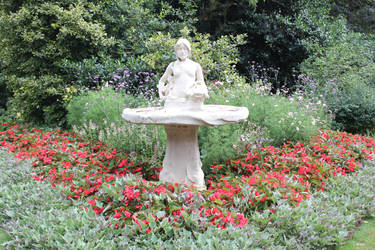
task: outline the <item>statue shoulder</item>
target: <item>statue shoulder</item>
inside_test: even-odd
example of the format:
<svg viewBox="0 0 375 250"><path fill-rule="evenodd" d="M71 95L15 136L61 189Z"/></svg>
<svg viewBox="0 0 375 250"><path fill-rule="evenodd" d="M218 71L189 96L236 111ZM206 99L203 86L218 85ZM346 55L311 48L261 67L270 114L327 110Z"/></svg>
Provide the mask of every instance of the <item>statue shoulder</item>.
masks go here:
<svg viewBox="0 0 375 250"><path fill-rule="evenodd" d="M167 68L167 69L170 68L168 69L173 69L175 62L174 60L173 62L169 63L169 64Z"/></svg>
<svg viewBox="0 0 375 250"><path fill-rule="evenodd" d="M174 61L170 63L169 64L167 67L165 72L168 73L166 72L171 73L172 73L174 68L175 61Z"/></svg>
<svg viewBox="0 0 375 250"><path fill-rule="evenodd" d="M195 62L193 61L194 64L197 69L198 70L202 70L202 69L201 65L197 62Z"/></svg>

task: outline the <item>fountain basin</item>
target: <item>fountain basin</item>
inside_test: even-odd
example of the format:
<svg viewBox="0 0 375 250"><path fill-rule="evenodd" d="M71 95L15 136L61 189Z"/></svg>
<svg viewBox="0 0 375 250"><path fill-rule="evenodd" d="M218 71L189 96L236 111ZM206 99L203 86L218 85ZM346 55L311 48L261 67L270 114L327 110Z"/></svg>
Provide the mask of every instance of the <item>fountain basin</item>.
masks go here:
<svg viewBox="0 0 375 250"><path fill-rule="evenodd" d="M205 190L204 174L201 168L202 164L200 158L197 133L200 126L215 126L235 123L247 119L249 112L246 107L240 107L224 105L203 105L198 109L192 110L190 106L183 107L179 106L165 107L155 107L128 109L123 110L122 116L126 121L137 124L158 125L164 125L167 136L166 149L166 153L163 162L163 167L158 180L173 183L178 183L196 187L199 190Z"/></svg>
<svg viewBox="0 0 375 250"><path fill-rule="evenodd" d="M122 116L126 121L139 124L168 125L178 125L215 126L235 123L247 119L249 112L246 107L240 107L225 105L203 105L200 110L195 110L176 108L154 107L143 108L127 109L123 110Z"/></svg>

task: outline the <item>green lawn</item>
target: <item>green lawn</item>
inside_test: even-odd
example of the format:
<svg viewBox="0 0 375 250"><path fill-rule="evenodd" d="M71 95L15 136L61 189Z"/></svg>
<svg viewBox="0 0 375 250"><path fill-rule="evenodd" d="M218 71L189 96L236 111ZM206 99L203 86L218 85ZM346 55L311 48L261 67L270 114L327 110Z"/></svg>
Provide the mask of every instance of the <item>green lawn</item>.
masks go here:
<svg viewBox="0 0 375 250"><path fill-rule="evenodd" d="M1 244L9 240L10 240L10 236L7 234L6 234L4 230L0 228L0 250L5 249L5 247L1 246Z"/></svg>
<svg viewBox="0 0 375 250"><path fill-rule="evenodd" d="M352 240L348 241L346 245L336 249L340 250L344 250L363 249L369 250L371 249L375 249L375 218L369 218L368 220L364 220L362 225L358 228L354 235Z"/></svg>

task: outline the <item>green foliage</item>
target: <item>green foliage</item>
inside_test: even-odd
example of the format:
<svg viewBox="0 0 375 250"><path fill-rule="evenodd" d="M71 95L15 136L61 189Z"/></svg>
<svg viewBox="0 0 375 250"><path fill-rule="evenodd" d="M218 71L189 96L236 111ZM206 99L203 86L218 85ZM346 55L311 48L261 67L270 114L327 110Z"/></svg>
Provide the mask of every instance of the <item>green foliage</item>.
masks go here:
<svg viewBox="0 0 375 250"><path fill-rule="evenodd" d="M198 133L203 166L207 166L233 158L240 154L244 153L253 146L259 147L265 144L280 145L287 141L306 141L320 129L325 128L328 119L322 106L297 95L289 99L280 95L271 95L265 86L260 86L256 89L247 85L238 85L232 88L225 88L211 84L209 93L211 97L206 103L221 104L248 107L250 112L248 121L231 125L215 127L201 127ZM162 128L150 126L131 125L124 122L121 117L122 110L126 107L131 108L151 105L155 106L155 103L128 95L121 94L110 88L106 88L100 91L88 91L72 99L68 107L68 121L71 126L76 126L76 131L93 139L98 139L114 147L123 152L135 152L146 156L144 157L162 159L166 137Z"/></svg>
<svg viewBox="0 0 375 250"><path fill-rule="evenodd" d="M74 62L67 60L63 61L63 65L65 72L69 79L71 79L73 85L82 88L91 88L103 86L107 82L111 81L113 72L118 68L123 66L126 62L124 58L116 59L110 57L102 58L95 57L83 60L78 62Z"/></svg>
<svg viewBox="0 0 375 250"><path fill-rule="evenodd" d="M5 77L0 70L0 109L4 109L6 108L6 104L8 99L10 95L9 91L6 84Z"/></svg>
<svg viewBox="0 0 375 250"><path fill-rule="evenodd" d="M22 120L44 122L56 125L65 125L65 105L70 100L65 97L64 89L72 84L76 88L75 84L93 86L92 77L99 74L104 80L118 68L119 62L123 68L123 53L130 54L132 59L125 62L135 66L129 61L146 52L144 42L157 31L167 31L176 34L184 26L192 26L196 19L194 17L196 6L195 1L177 1L170 3L166 1L130 1L126 0L106 1L71 0L67 1L55 0L40 2L26 3L14 0L0 3L0 40L2 45L0 49L1 67L2 72L7 78L6 84L15 96L10 103L12 112L21 114ZM46 79L50 79L56 90L52 92L48 91L43 92L43 99L39 103L37 98L27 97L22 103L14 86L21 87L20 83L34 82L30 85L46 86ZM21 86L29 90L31 86ZM28 111L24 112L24 106L28 107ZM25 93L26 97L31 93ZM78 69L73 68L78 65Z"/></svg>
<svg viewBox="0 0 375 250"><path fill-rule="evenodd" d="M212 127L204 126L200 127L198 135L199 135L200 153L201 153L202 165L206 167L216 163L222 163L237 156L240 150L246 148L245 142L242 144L240 140L242 134L246 129L246 123L241 123L239 124L235 124L223 126ZM246 143L258 143L255 137L253 141L246 141ZM203 170L208 170L207 168L203 168Z"/></svg>
<svg viewBox="0 0 375 250"><path fill-rule="evenodd" d="M239 154L243 154L253 147L260 147L266 145L270 145L279 146L288 141L298 142L299 141L306 142L321 129L326 128L330 121L325 109L321 102L317 103L298 94L288 98L280 94L271 95L270 90L270 86L265 86L262 84L253 87L248 85L237 85L230 88L225 88L215 85L210 85L210 99L206 100L205 104L218 104L238 106L243 106L249 108L249 116L246 122L216 127L208 127L202 126L198 132L203 166L208 166L215 163L222 163L229 159L233 159Z"/></svg>
<svg viewBox="0 0 375 250"><path fill-rule="evenodd" d="M375 8L374 10L375 5L373 1L369 0L333 0L332 3L332 14L336 16L337 15L344 15L348 22L349 27L353 30L357 32L371 33L375 34Z"/></svg>
<svg viewBox="0 0 375 250"><path fill-rule="evenodd" d="M112 53L119 55L126 53L135 56L148 53L145 43L149 38L157 32L170 32L176 36L184 26L192 27L197 20L195 16L197 8L197 1L176 1L140 0L136 1L126 0L113 0L100 3L102 11L100 20L105 24L107 33L116 38L117 43L115 49Z"/></svg>
<svg viewBox="0 0 375 250"><path fill-rule="evenodd" d="M13 1L18 8L10 8L8 4L1 2L0 9L4 12L0 17L0 39L1 43L0 54L2 61L3 74L7 76L6 83L13 96L10 101L10 109L14 113L19 113L22 120L37 122L45 122L56 125L64 125L65 108L64 103L65 88L69 86L70 82L63 74L60 65L66 59L75 61L80 60L100 51L104 51L110 46L114 44L113 38L108 37L105 31L105 26L101 24L94 18L98 10L94 2L84 1L66 1L52 0L46 2L26 3L18 4L18 1Z"/></svg>
<svg viewBox="0 0 375 250"><path fill-rule="evenodd" d="M166 136L162 127L158 126L150 126L130 124L124 121L121 115L124 108L131 108L147 106L149 102L140 96L136 97L118 92L114 91L110 86L97 91L93 90L86 91L77 96L73 97L67 108L68 111L67 118L69 125L73 127L76 132L93 140L99 140L121 152L131 153L134 152L154 161L161 160L164 154L164 147L166 140Z"/></svg>
<svg viewBox="0 0 375 250"><path fill-rule="evenodd" d="M298 66L308 55L306 50L301 41L303 32L298 28L291 18L277 14L255 13L249 10L244 9L241 18L234 19L225 26L224 34L228 34L233 33L238 34L243 33L247 34L246 46L240 46L240 57L239 70L249 78L248 71L249 62L255 61L267 67L280 68L280 78L284 81L284 85L289 88L293 87L294 82L291 80L293 72ZM281 88L281 85L275 85L274 88Z"/></svg>
<svg viewBox="0 0 375 250"><path fill-rule="evenodd" d="M221 7L219 1L202 1L201 6L200 21L197 25L200 32L207 32L211 34L215 37L226 35L246 34L246 44L239 46L239 61L237 66L240 73L248 77L248 66L250 61L255 61L267 67L281 68L280 77L285 83L283 85L290 87L295 83L291 80L293 71L308 55L302 40L305 34L294 22L294 15L303 9L297 6L297 1L284 0L280 1L258 1L256 8L249 8L248 4L244 1L238 1L234 3L222 3L225 7ZM275 85L274 88L280 88L281 86Z"/></svg>
<svg viewBox="0 0 375 250"><path fill-rule="evenodd" d="M46 184L36 182L31 178L32 172L30 167L31 161L20 161L13 158L2 150L0 152L0 167L2 172L2 176L0 182L0 223L8 235L8 240L0 243L8 248L65 248L67 244L76 249L88 247L93 248L99 246L91 242L95 239L101 238L101 244L109 244L114 241L111 238L117 233L108 231L104 218L96 217L94 211L86 211L74 206L57 191L52 189Z"/></svg>
<svg viewBox="0 0 375 250"><path fill-rule="evenodd" d="M362 224L354 234L353 238L347 242L341 247L338 248L338 250L349 250L354 249L359 246L363 247L365 249L375 249L375 240L374 242L375 234L375 218L373 217L369 217L371 218L366 218L360 222Z"/></svg>
<svg viewBox="0 0 375 250"><path fill-rule="evenodd" d="M372 107L374 103L373 88L372 88L375 78L375 60L372 55L375 53L375 44L370 36L350 31L345 20L341 17L334 17L330 16L331 10L329 4L321 5L321 1L302 1L307 8L305 12L301 12L297 18L297 25L310 34L315 34L304 41L306 45L312 53L310 57L303 62L300 66L301 72L309 78L308 83L304 83L304 88L308 95L316 100L320 99L327 104L334 117L332 125L336 129L344 130L355 133L363 133L374 128L374 111Z"/></svg>
<svg viewBox="0 0 375 250"><path fill-rule="evenodd" d="M342 83L344 88L350 87L350 86L354 87L358 84L362 83L373 84L375 77L375 60L372 55L375 51L375 44L372 39L358 33L350 33L338 41L325 48L323 53L316 54L304 61L301 65L301 71L306 75L315 80L322 82L335 78Z"/></svg>
<svg viewBox="0 0 375 250"><path fill-rule="evenodd" d="M9 102L8 113L12 113L16 115L17 118L23 121L28 121L37 123L43 121L60 126L65 126L65 119L64 119L66 112L63 106L64 101L69 99L76 89L69 87L65 87L65 82L57 75L44 75L38 78L34 76L18 78L14 76L8 79L8 88L12 91L13 95Z"/></svg>
<svg viewBox="0 0 375 250"><path fill-rule="evenodd" d="M309 99L305 98L297 93L288 98L280 94L270 94L271 86L263 85L260 81L253 86L245 85L238 85L230 89L218 90L210 94L211 97L208 103L224 104L238 106L243 106L248 107L249 111L248 121L266 130L263 141L267 138L270 140L272 145L280 145L286 141L307 141L320 129L324 128L327 124L329 120L325 110L321 103L316 103Z"/></svg>
<svg viewBox="0 0 375 250"><path fill-rule="evenodd" d="M122 109L126 107L133 108L142 102L131 96L124 96L115 92L112 88L103 88L102 90L96 91L92 91L82 92L82 94L78 96L73 97L67 108L68 112L67 119L70 125L82 126L84 123L88 124L90 120L98 126L102 128L104 127L104 119L108 122L113 122L118 123L122 119L121 117Z"/></svg>
<svg viewBox="0 0 375 250"><path fill-rule="evenodd" d="M5 69L7 74L16 74L20 76L34 75L39 76L45 74L60 73L59 64L63 59L80 60L90 55L95 51L103 51L109 46L114 44L114 40L106 35L104 26L96 21L94 16L98 10L94 3L90 3L86 1L71 1L67 2L58 0L52 1L32 4L24 4L17 10L5 12L1 17L0 22L0 32L1 40L3 45L0 51ZM4 8L3 3L0 8Z"/></svg>
<svg viewBox="0 0 375 250"><path fill-rule="evenodd" d="M333 128L343 131L347 131L353 133L360 133L364 134L369 131L373 131L375 127L375 91L374 86L369 86L364 84L360 84L352 88L345 88L335 96L337 97L331 96L327 103L332 111L334 116Z"/></svg>
<svg viewBox="0 0 375 250"><path fill-rule="evenodd" d="M238 51L236 46L243 44L244 35L232 36L223 36L215 41L210 41L210 36L207 34L202 34L192 31L192 36L189 36L190 34L189 30L185 27L181 32L182 36L191 41L192 53L191 59L199 63L202 67L204 71L206 81L210 82L218 80L228 84L244 82L243 77L239 76L234 67L237 62ZM157 74L162 74L171 61L175 60L174 51L174 46L178 38L173 38L170 33L165 34L161 33L157 33L146 42L146 47L150 53L143 55L142 58Z"/></svg>
<svg viewBox="0 0 375 250"><path fill-rule="evenodd" d="M330 3L328 1L308 0L301 0L299 3L298 11L294 22L297 27L306 34L301 41L308 51L310 55L323 53L325 47L328 46L339 43L341 39L345 37L349 33L349 29L347 27L347 23L345 19L341 17L334 17L330 15L331 7Z"/></svg>
<svg viewBox="0 0 375 250"><path fill-rule="evenodd" d="M65 65L67 73L71 75L73 85L85 89L93 89L110 84L117 90L124 92L124 94L131 94L135 96L143 95L149 98L155 97L157 82L159 77L153 73L148 71L147 67L140 57L136 58L131 57L127 58L125 56L119 59L107 58L99 62L98 58L86 59L77 63L66 62Z"/></svg>
<svg viewBox="0 0 375 250"><path fill-rule="evenodd" d="M75 201L73 205L59 193L60 187L52 190L47 184L35 182L31 177L32 173L29 161L17 161L4 151L0 151L0 166L2 174L0 184L0 220L4 231L8 236L2 244L11 248L70 248L74 249L97 248L135 248L139 249L162 248L189 248L256 249L322 249L343 243L361 219L374 214L374 193L375 169L372 164L367 162L359 171L358 175L346 176L338 176L328 181L326 190L322 192L317 192L309 199L303 202L297 207L292 208L287 204L279 203L274 207L275 213L268 211L253 213L249 225L241 229L230 227L223 229L211 227L204 231L194 231L193 228L199 228L197 215L184 213L184 217L189 221L190 230L186 227L176 229L168 223L161 222L153 232L148 234L139 234L137 227L131 226L119 229L109 227L104 217L96 215L91 209L87 210L78 208L86 203L81 201Z"/></svg>

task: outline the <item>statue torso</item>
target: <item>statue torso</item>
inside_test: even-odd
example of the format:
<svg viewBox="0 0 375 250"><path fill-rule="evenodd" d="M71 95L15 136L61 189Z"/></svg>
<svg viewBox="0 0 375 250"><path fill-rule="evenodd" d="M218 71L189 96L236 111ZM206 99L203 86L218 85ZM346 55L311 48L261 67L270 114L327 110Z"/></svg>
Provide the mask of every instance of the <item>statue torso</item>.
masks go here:
<svg viewBox="0 0 375 250"><path fill-rule="evenodd" d="M186 98L186 95L190 89L191 89L194 84L196 80L196 73L197 67L196 63L190 60L187 60L182 62L178 61L173 62L172 67L172 79L170 79L170 93L173 97L182 98Z"/></svg>

